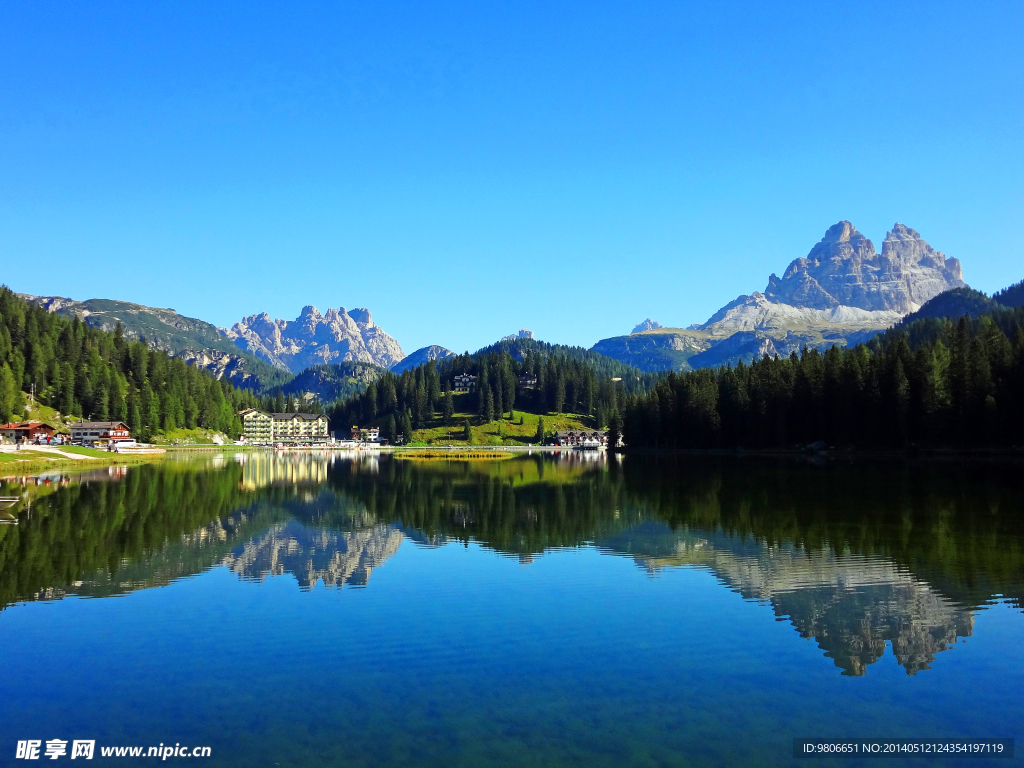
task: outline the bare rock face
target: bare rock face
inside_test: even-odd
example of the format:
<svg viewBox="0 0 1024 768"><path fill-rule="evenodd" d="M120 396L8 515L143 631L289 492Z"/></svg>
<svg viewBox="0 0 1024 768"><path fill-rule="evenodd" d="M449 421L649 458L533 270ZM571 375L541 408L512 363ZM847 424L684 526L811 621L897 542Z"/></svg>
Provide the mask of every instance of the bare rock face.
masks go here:
<svg viewBox="0 0 1024 768"><path fill-rule="evenodd" d="M384 367L390 367L405 357L398 342L373 323L370 311L362 307L348 311L344 307L328 309L324 315L311 305L305 307L295 321L272 319L267 313L255 314L245 318L223 333L238 346L282 369L297 373L313 365L351 361L369 363Z"/></svg>
<svg viewBox="0 0 1024 768"><path fill-rule="evenodd" d="M903 314L914 311L924 302L946 290L964 286L960 262L934 250L917 232L898 222L886 236L881 254L877 254L871 241L864 237L849 221L842 221L829 228L820 242L814 246L806 257L793 260L781 279L773 274L764 293L769 300L798 307L820 309L846 306L875 311L893 311Z"/></svg>

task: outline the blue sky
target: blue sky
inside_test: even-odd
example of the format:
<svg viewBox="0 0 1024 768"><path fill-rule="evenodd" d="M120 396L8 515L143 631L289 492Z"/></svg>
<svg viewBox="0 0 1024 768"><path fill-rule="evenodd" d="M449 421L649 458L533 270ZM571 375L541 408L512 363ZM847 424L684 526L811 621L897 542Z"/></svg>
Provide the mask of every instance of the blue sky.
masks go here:
<svg viewBox="0 0 1024 768"><path fill-rule="evenodd" d="M968 283L989 292L1024 278L1024 141L1024 4L1014 3L624 3L180 3L36 3L6 4L0 38L0 281L27 293L121 299L163 306L225 326L257 311L292 319L304 305L366 307L407 352L430 343L471 351L525 325L545 340L585 345L625 332L648 315L670 326L702 321L736 295L763 289L769 276L809 250L831 223L848 218L877 245L896 220L915 228L937 249L962 260Z"/></svg>

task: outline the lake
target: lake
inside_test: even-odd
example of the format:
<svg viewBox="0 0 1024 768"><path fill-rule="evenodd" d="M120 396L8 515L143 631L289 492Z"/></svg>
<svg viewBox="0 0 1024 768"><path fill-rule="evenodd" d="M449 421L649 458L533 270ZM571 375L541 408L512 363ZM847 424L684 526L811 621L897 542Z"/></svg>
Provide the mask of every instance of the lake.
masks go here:
<svg viewBox="0 0 1024 768"><path fill-rule="evenodd" d="M793 739L798 738L1012 738L1024 735L1024 474L1020 463L665 456L524 455L493 461L410 460L391 457L226 452L132 468L3 480L0 496L19 496L0 526L0 641L5 652L0 680L0 755L14 765L18 741L58 741L90 740L103 746L209 746L208 766L583 766L872 765L874 761L845 758L794 760ZM880 764L953 765L962 759L895 759ZM968 765L1020 763L1020 759L974 759ZM107 758L110 763L153 763L153 759Z"/></svg>

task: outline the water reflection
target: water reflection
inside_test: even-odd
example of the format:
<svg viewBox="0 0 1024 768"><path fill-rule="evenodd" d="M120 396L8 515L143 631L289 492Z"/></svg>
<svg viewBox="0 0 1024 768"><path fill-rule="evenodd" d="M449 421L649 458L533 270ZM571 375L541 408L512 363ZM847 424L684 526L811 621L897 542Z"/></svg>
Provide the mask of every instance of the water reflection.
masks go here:
<svg viewBox="0 0 1024 768"><path fill-rule="evenodd" d="M598 542L605 552L630 556L652 573L671 566L695 566L711 570L720 582L749 600L768 604L779 618L789 620L803 638L812 638L846 675L864 675L867 666L883 656L888 642L898 663L911 675L930 666L936 654L973 632L973 612L942 595L927 583L885 557L873 558L830 550L811 551L789 543L776 545L725 535L679 529L651 522Z"/></svg>
<svg viewBox="0 0 1024 768"><path fill-rule="evenodd" d="M628 557L655 577L666 568L703 568L745 599L764 604L818 646L845 675L861 675L890 648L909 675L930 668L937 655L973 632L975 611L1003 599L1020 609L1024 564L1019 467L999 464L890 464L866 462L818 466L790 461L628 457L619 464L568 454L473 462L400 460L386 456L343 459L331 454L278 454L268 452L211 457L137 468L120 477L65 477L44 484L17 478L4 481L0 496L20 499L7 513L19 524L0 527L0 601L55 600L69 594L102 597L165 584L214 567L225 567L242 579L256 582L289 573L302 589L367 585L373 570L387 563L407 538L417 547L472 541L528 565L554 547L594 547L612 557Z"/></svg>
<svg viewBox="0 0 1024 768"><path fill-rule="evenodd" d="M243 579L261 581L269 577L290 574L295 577L301 589L311 589L320 581L327 587L365 586L368 582L371 571L397 552L403 538L403 533L392 525L379 524L349 531L338 531L308 526L294 519L285 523L272 526L270 530L250 540L224 558L221 563Z"/></svg>

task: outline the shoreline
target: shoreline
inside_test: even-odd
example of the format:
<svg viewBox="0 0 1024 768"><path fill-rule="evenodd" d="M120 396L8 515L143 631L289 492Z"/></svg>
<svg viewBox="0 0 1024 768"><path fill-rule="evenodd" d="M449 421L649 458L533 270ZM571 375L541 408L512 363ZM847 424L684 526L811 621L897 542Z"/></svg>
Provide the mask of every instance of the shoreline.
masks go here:
<svg viewBox="0 0 1024 768"><path fill-rule="evenodd" d="M961 448L855 449L828 449L820 451L813 451L790 449L704 449L682 448L620 448L613 452L621 456L642 456L683 455L746 458L798 458L814 460L839 459L900 459L909 460L918 459L935 460L1024 459L1024 448Z"/></svg>
<svg viewBox="0 0 1024 768"><path fill-rule="evenodd" d="M113 466L133 466L162 460L167 454L163 451L151 453L122 453L102 451L93 451L86 453L75 451L70 453L79 457L74 459L56 446L25 446L20 451L6 450L0 452L0 478L17 477L48 470L78 470L85 471ZM63 446L69 448L74 446Z"/></svg>

